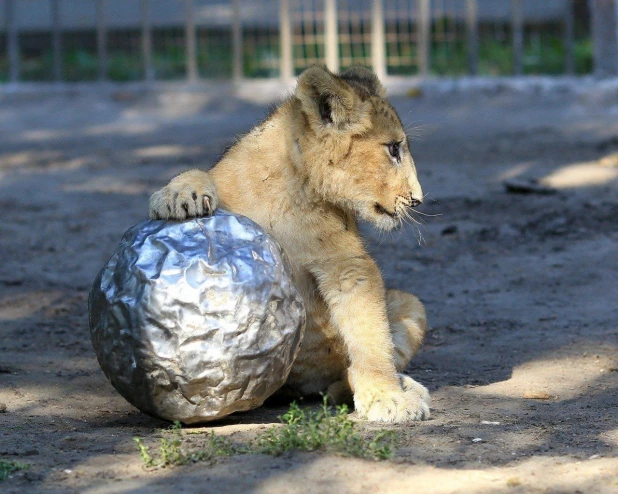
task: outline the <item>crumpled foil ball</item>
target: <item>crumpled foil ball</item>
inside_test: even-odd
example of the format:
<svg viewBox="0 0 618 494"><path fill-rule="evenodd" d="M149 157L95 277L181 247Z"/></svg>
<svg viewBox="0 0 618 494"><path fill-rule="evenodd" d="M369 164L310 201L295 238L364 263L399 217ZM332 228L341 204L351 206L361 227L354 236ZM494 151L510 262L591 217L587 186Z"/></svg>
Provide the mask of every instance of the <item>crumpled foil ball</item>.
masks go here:
<svg viewBox="0 0 618 494"><path fill-rule="evenodd" d="M105 374L120 394L143 412L167 420L178 420L188 424L218 419L234 412L256 408L285 383L301 343L306 316L302 298L294 286L280 247L263 229L245 217L219 210L211 217L179 222L147 220L126 231L118 248L96 279L89 298L90 327L92 342L99 362Z"/></svg>

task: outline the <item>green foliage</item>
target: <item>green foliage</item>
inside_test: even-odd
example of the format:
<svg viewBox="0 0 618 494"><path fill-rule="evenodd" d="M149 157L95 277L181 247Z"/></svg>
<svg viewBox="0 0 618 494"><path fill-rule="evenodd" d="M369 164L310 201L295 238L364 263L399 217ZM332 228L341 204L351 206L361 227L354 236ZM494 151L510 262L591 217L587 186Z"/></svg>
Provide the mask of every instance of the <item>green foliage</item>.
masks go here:
<svg viewBox="0 0 618 494"><path fill-rule="evenodd" d="M232 442L224 438L217 436L213 432L209 434L205 449L191 450L183 440L182 431L182 424L177 420L170 428L171 434L171 438L161 438L159 447L157 453L151 454L150 449L143 442L141 438L134 438L138 450L141 458L146 468L160 468L187 464L202 461L209 460L219 456L229 456L240 451L234 446Z"/></svg>
<svg viewBox="0 0 618 494"><path fill-rule="evenodd" d="M593 57L593 43L591 38L578 41L574 45L574 50L575 68L577 74L589 74L593 72L593 66L594 62Z"/></svg>
<svg viewBox="0 0 618 494"><path fill-rule="evenodd" d="M138 449L140 456L146 467L150 467L154 466L154 460L149 453L149 449L143 442L140 438L135 437L134 440Z"/></svg>
<svg viewBox="0 0 618 494"><path fill-rule="evenodd" d="M82 49L76 49L64 53L63 61L64 77L67 81L91 81L96 80L98 73L98 59L96 54Z"/></svg>
<svg viewBox="0 0 618 494"><path fill-rule="evenodd" d="M161 438L158 451L153 454L140 438L133 438L145 467L150 468L161 468L211 460L217 457L239 454L265 454L277 456L289 451L313 451L320 450L344 456L381 460L390 459L393 454L394 433L390 431L383 431L366 440L357 429L356 424L348 417L348 408L344 405L332 410L324 397L323 405L317 410L303 409L293 402L289 409L280 419L282 425L273 427L260 434L246 446L239 446L226 438L210 433L204 447L195 448L183 438L181 422L175 422L170 428L170 437Z"/></svg>
<svg viewBox="0 0 618 494"><path fill-rule="evenodd" d="M258 436L253 445L256 452L276 456L291 450L309 451L322 450L346 456L384 460L392 457L394 436L392 431L385 431L377 434L370 440L364 439L356 428L356 424L349 418L347 406L338 406L333 415L325 398L322 406L316 411L302 409L294 402L287 413L280 417L283 426L271 428Z"/></svg>
<svg viewBox="0 0 618 494"><path fill-rule="evenodd" d="M13 461L0 460L0 482L6 480L10 474L20 470L24 470L29 469L30 465L20 463Z"/></svg>

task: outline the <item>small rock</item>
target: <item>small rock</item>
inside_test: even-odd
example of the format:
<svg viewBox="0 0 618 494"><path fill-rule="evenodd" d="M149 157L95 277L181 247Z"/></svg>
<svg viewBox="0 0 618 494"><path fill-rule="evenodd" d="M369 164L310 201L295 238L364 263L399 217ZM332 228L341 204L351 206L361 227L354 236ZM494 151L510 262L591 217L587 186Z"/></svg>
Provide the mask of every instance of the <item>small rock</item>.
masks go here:
<svg viewBox="0 0 618 494"><path fill-rule="evenodd" d="M529 391L531 392L526 392L523 394L523 398L525 399L546 400L550 400L554 398L554 397L543 391Z"/></svg>
<svg viewBox="0 0 618 494"><path fill-rule="evenodd" d="M0 413L6 413L7 409L7 405L4 403L0 403Z"/></svg>
<svg viewBox="0 0 618 494"><path fill-rule="evenodd" d="M509 478L506 483L508 487L517 487L521 485L521 483L520 479L516 477L511 477L513 478Z"/></svg>
<svg viewBox="0 0 618 494"><path fill-rule="evenodd" d="M547 195L556 193L556 189L539 184L535 179L528 180L510 179L504 182L504 185L508 193L519 194L534 194Z"/></svg>
<svg viewBox="0 0 618 494"><path fill-rule="evenodd" d="M478 438L473 438L472 441L474 443L478 443L484 441L482 440L484 439L476 437Z"/></svg>

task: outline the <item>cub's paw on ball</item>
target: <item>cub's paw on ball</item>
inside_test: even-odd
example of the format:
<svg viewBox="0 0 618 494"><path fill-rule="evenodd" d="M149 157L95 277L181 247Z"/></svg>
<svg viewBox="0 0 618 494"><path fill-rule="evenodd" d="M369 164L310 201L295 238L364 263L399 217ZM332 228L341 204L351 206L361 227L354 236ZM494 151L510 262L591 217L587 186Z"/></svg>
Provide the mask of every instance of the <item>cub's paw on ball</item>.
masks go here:
<svg viewBox="0 0 618 494"><path fill-rule="evenodd" d="M218 203L216 187L206 172L199 170L190 170L179 175L171 180L169 184L153 194L149 201L150 219L160 219L183 220L189 218L212 215L217 207Z"/></svg>
<svg viewBox="0 0 618 494"><path fill-rule="evenodd" d="M365 386L359 390L355 390L354 397L355 408L361 418L376 422L395 423L403 423L428 419L430 415L430 397L426 388L409 377L399 373L398 377L400 386L390 388Z"/></svg>

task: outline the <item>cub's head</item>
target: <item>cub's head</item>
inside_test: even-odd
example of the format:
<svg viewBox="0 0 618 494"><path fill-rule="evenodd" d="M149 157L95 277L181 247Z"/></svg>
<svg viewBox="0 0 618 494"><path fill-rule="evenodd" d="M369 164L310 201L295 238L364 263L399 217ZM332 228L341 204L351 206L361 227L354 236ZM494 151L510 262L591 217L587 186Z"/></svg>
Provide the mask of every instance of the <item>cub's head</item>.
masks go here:
<svg viewBox="0 0 618 494"><path fill-rule="evenodd" d="M385 90L375 75L369 70L357 67L338 75L333 74L323 67L315 66L300 74L295 95L300 116L295 121L294 135L298 160L312 187L324 200L354 212L361 218L371 222L380 229L389 230L400 225L407 214L408 208L417 206L423 201L423 195L409 147L409 143L401 121L396 111L385 98Z"/></svg>

